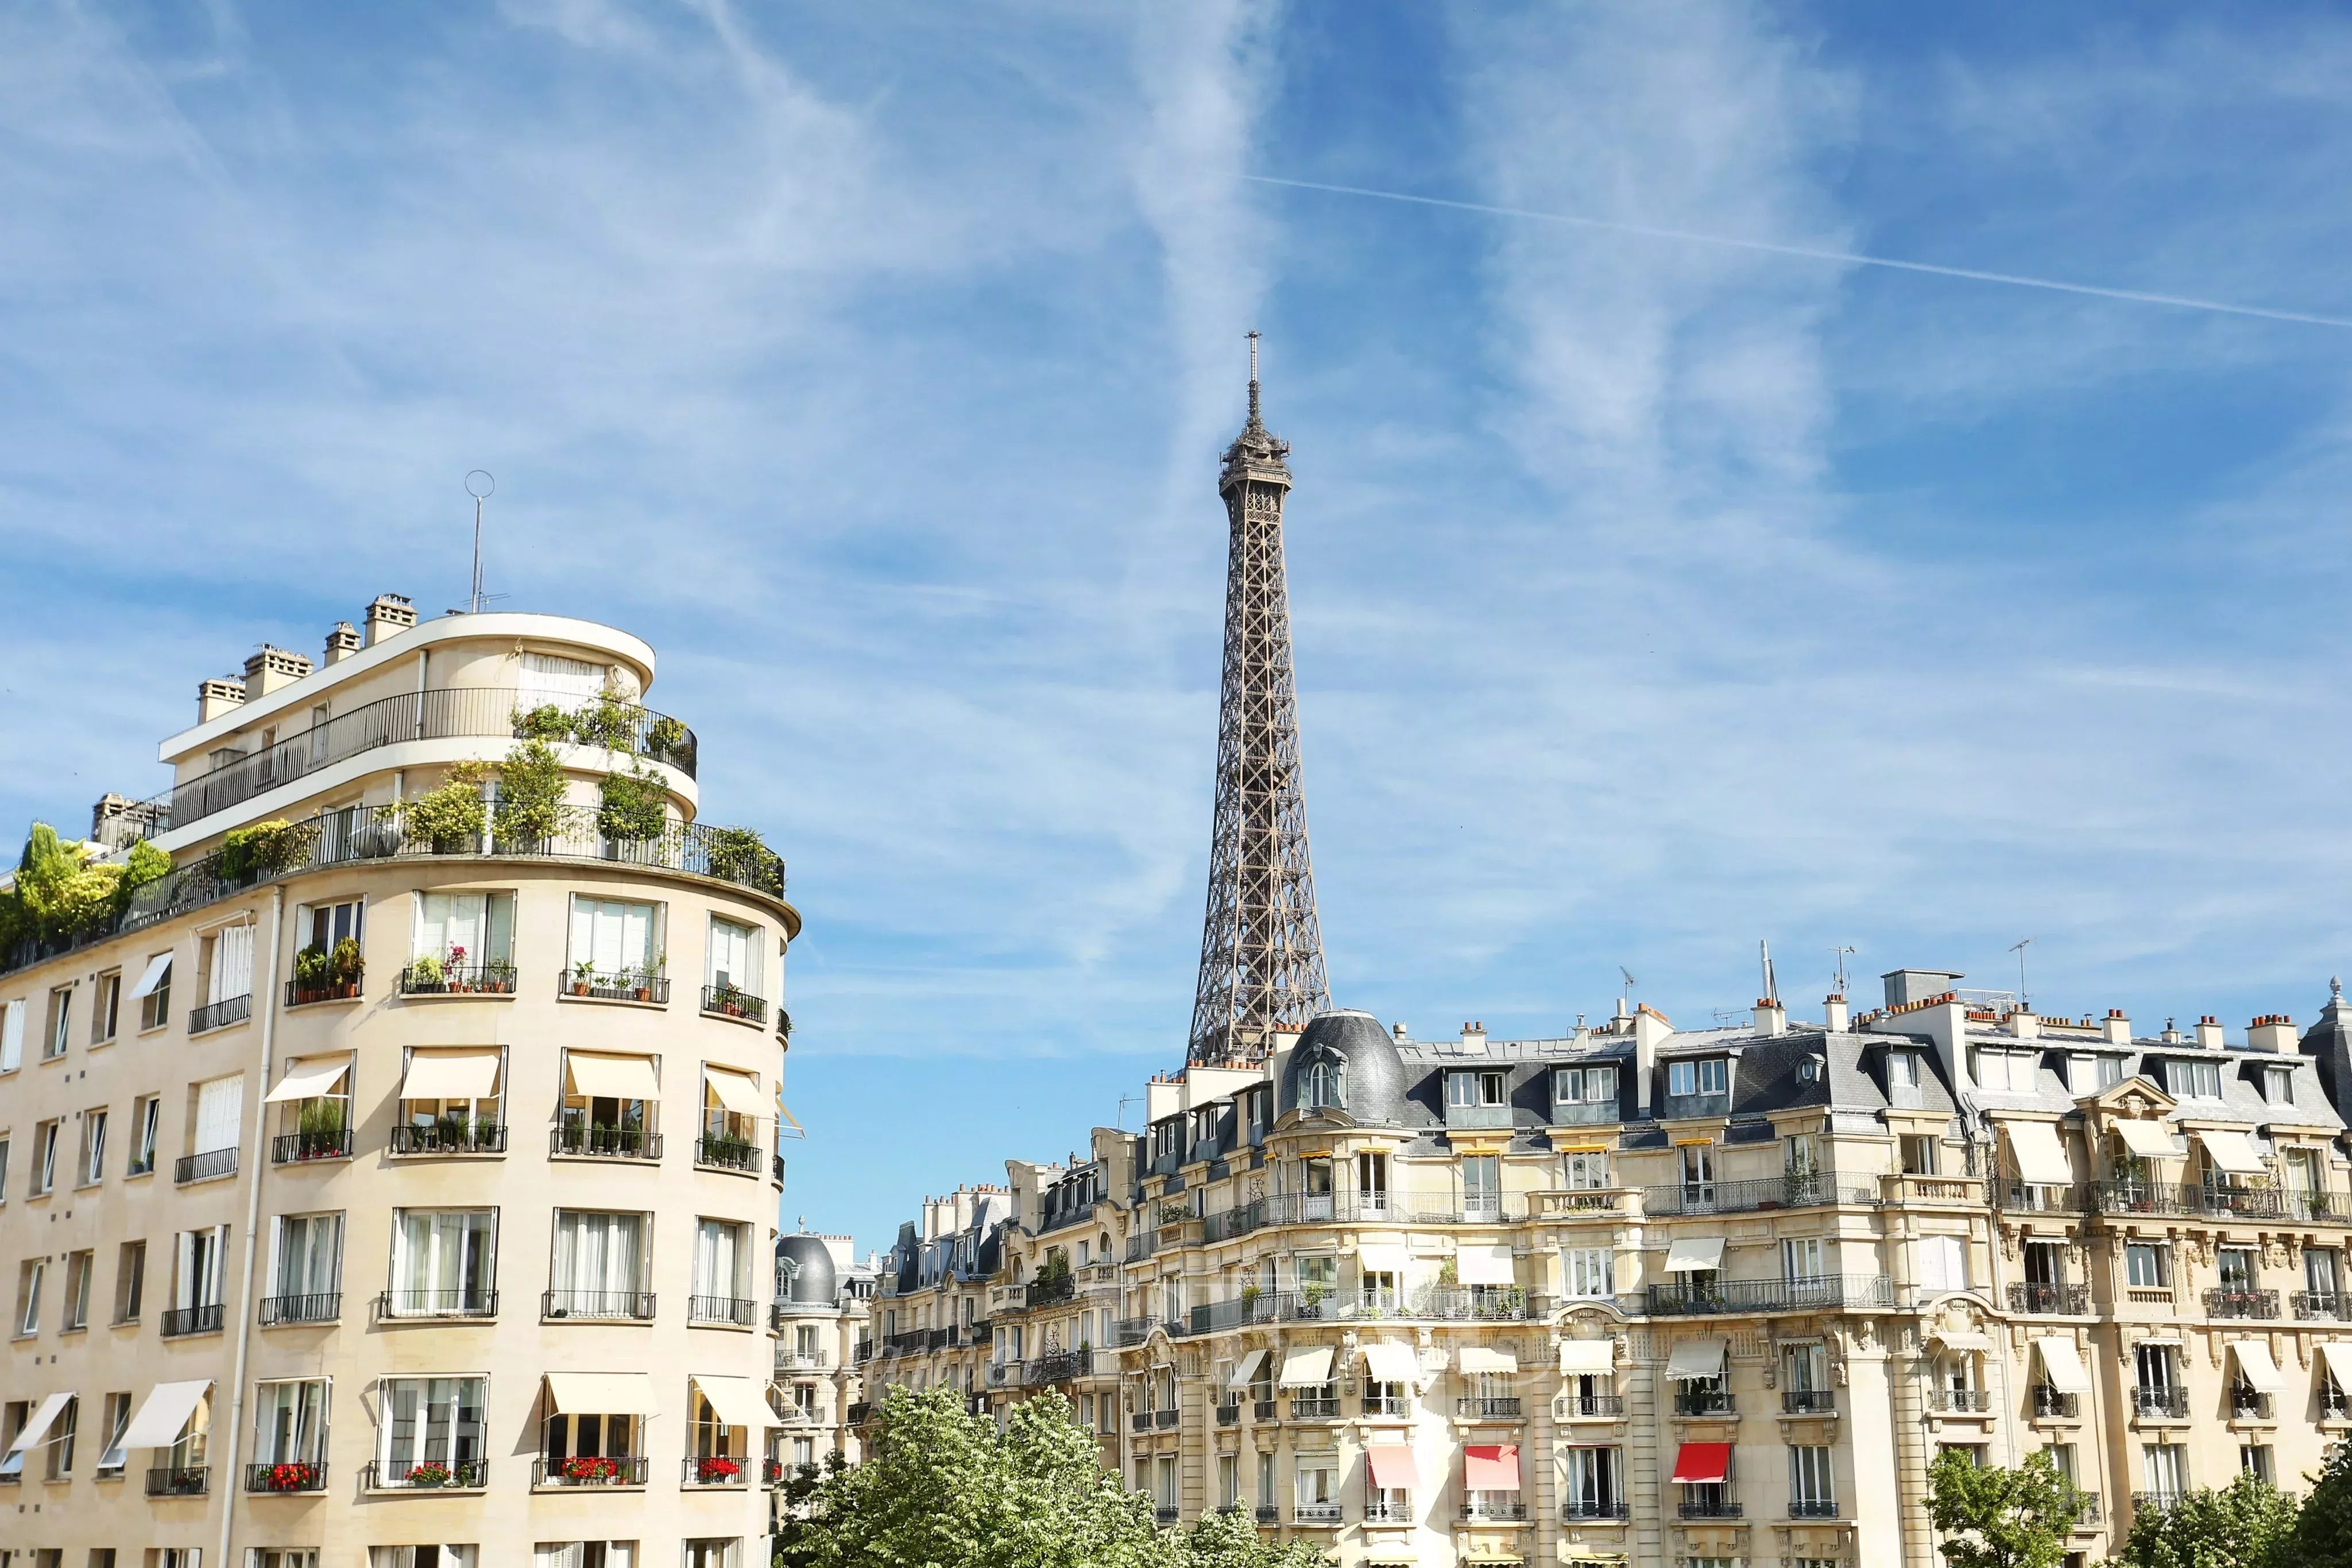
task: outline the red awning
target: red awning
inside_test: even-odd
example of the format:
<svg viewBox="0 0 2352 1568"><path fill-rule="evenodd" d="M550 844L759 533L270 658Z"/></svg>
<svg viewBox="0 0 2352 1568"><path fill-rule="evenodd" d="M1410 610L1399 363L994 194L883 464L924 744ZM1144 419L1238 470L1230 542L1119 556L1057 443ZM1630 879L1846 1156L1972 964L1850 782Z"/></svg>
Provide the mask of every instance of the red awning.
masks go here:
<svg viewBox="0 0 2352 1568"><path fill-rule="evenodd" d="M1413 1491L1418 1490L1418 1478L1412 1450L1404 1445L1381 1445L1370 1447L1367 1455L1372 1483L1377 1487L1389 1490Z"/></svg>
<svg viewBox="0 0 2352 1568"><path fill-rule="evenodd" d="M1680 1445L1672 1479L1675 1483L1720 1483L1727 1481L1732 1446L1727 1443L1701 1443L1686 1442Z"/></svg>
<svg viewBox="0 0 2352 1568"><path fill-rule="evenodd" d="M1467 1490L1516 1491L1520 1489L1519 1448L1517 1445L1468 1446L1465 1451L1465 1484Z"/></svg>

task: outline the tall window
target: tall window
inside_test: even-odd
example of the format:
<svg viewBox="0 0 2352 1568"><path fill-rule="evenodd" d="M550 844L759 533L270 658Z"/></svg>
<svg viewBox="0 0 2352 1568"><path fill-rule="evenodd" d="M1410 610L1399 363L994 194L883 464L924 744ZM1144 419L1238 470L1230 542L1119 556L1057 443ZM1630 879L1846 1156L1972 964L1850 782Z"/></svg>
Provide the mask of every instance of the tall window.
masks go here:
<svg viewBox="0 0 2352 1568"><path fill-rule="evenodd" d="M43 1060L53 1060L66 1055L68 1043L70 1008L74 988L68 986L51 989L48 998L48 1008L43 1042Z"/></svg>
<svg viewBox="0 0 2352 1568"><path fill-rule="evenodd" d="M2147 1289L2166 1289L2169 1284L2167 1249L2159 1244L2126 1243L2126 1253L2127 1285L2132 1288Z"/></svg>
<svg viewBox="0 0 2352 1568"><path fill-rule="evenodd" d="M226 927L204 938L205 969L207 983L206 1004L213 1004L249 996L251 990L254 927L249 923Z"/></svg>
<svg viewBox="0 0 2352 1568"><path fill-rule="evenodd" d="M88 1325L89 1299L94 1270L94 1251L81 1249L69 1254L67 1260L64 1309L60 1327L68 1332L85 1329Z"/></svg>
<svg viewBox="0 0 2352 1568"><path fill-rule="evenodd" d="M2186 1490L2185 1450L2181 1446L2167 1444L2147 1444L2143 1448L2145 1490L2165 1506L2179 1500Z"/></svg>
<svg viewBox="0 0 2352 1568"><path fill-rule="evenodd" d="M1836 1511L1831 1448L1823 1446L1792 1446L1789 1452L1792 1513L1801 1516L1832 1517Z"/></svg>
<svg viewBox="0 0 2352 1568"><path fill-rule="evenodd" d="M446 1466L455 1474L478 1466L484 1458L487 1380L480 1377L387 1378L381 1385L378 1461L382 1479L398 1481L421 1464Z"/></svg>
<svg viewBox="0 0 2352 1568"><path fill-rule="evenodd" d="M1967 1247L1963 1239L1952 1236L1927 1236L1916 1242L1919 1266L1919 1281L1923 1289L1930 1291L1956 1291L1969 1288Z"/></svg>
<svg viewBox="0 0 2352 1568"><path fill-rule="evenodd" d="M155 1166L162 1101L160 1095L145 1095L135 1100L132 1108L132 1143L127 1171L130 1176L152 1174Z"/></svg>
<svg viewBox="0 0 2352 1568"><path fill-rule="evenodd" d="M13 1072L20 1069L24 1041L26 1002L20 998L11 1000L0 1008L0 1072Z"/></svg>
<svg viewBox="0 0 2352 1568"><path fill-rule="evenodd" d="M646 1315L651 1307L643 1301L646 1215L562 1209L556 1216L548 1315L569 1318L632 1318Z"/></svg>
<svg viewBox="0 0 2352 1568"><path fill-rule="evenodd" d="M1687 1144L1680 1146L1679 1153L1684 1201L1686 1205L1711 1204L1714 1199L1714 1180L1711 1145L1705 1144Z"/></svg>
<svg viewBox="0 0 2352 1568"><path fill-rule="evenodd" d="M114 1039L118 1031L122 977L121 971L115 970L100 976L96 980L91 1029L91 1044L102 1044Z"/></svg>
<svg viewBox="0 0 2352 1568"><path fill-rule="evenodd" d="M121 1441L127 1431L132 1410L131 1393L123 1391L107 1394L103 1409L101 1432L102 1443L97 1468L100 1474L120 1473L127 1465L127 1452Z"/></svg>
<svg viewBox="0 0 2352 1568"><path fill-rule="evenodd" d="M53 1188L56 1176L56 1159L60 1124L54 1119L37 1125L35 1132L35 1163L32 1191L35 1195L48 1193Z"/></svg>
<svg viewBox="0 0 2352 1568"><path fill-rule="evenodd" d="M390 1309L394 1315L478 1314L491 1311L494 1298L496 1210L410 1209L395 1211Z"/></svg>
<svg viewBox="0 0 2352 1568"><path fill-rule="evenodd" d="M102 1178L109 1116L107 1108L100 1107L84 1113L79 1170L78 1176L78 1184L86 1186L99 1183Z"/></svg>
<svg viewBox="0 0 2352 1568"><path fill-rule="evenodd" d="M1784 1280L1792 1286L1809 1287L1821 1285L1826 1278L1823 1245L1819 1238L1792 1238L1782 1240Z"/></svg>
<svg viewBox="0 0 2352 1568"><path fill-rule="evenodd" d="M40 1301L47 1266L46 1258L24 1260L20 1267L15 1332L20 1337L37 1333L40 1324Z"/></svg>
<svg viewBox="0 0 2352 1568"><path fill-rule="evenodd" d="M173 954L168 951L150 956L132 994L132 998L141 1004L140 1028L143 1030L158 1029L169 1022L171 1015Z"/></svg>
<svg viewBox="0 0 2352 1568"><path fill-rule="evenodd" d="M122 1242L119 1248L114 1322L119 1325L136 1322L142 1317L147 1258L147 1245L144 1239Z"/></svg>
<svg viewBox="0 0 2352 1568"><path fill-rule="evenodd" d="M762 938L759 927L714 916L709 925L708 984L721 991L731 991L756 997L762 995Z"/></svg>
<svg viewBox="0 0 2352 1568"><path fill-rule="evenodd" d="M1571 1447L1564 1449L1566 1496L1570 1517L1613 1518L1625 1497L1622 1484L1621 1452L1612 1447Z"/></svg>
<svg viewBox="0 0 2352 1568"><path fill-rule="evenodd" d="M663 906L657 904L588 898L575 894L572 902L569 958L572 973L577 979L584 964L591 977L600 982L656 977L664 972Z"/></svg>
<svg viewBox="0 0 2352 1568"><path fill-rule="evenodd" d="M1613 1249L1606 1247L1565 1249L1562 1253L1563 1273L1568 1295L1578 1298L1605 1298L1613 1294Z"/></svg>
<svg viewBox="0 0 2352 1568"><path fill-rule="evenodd" d="M239 1145L244 1080L241 1074L213 1079L194 1086L190 1151L193 1156L236 1150Z"/></svg>
<svg viewBox="0 0 2352 1568"><path fill-rule="evenodd" d="M1565 1156L1566 1186L1571 1190L1595 1190L1607 1188L1610 1185L1609 1159L1605 1150L1575 1151Z"/></svg>
<svg viewBox="0 0 2352 1568"><path fill-rule="evenodd" d="M175 1239L173 1306L176 1312L188 1315L182 1324L183 1332L219 1326L228 1227L225 1226L179 1232Z"/></svg>
<svg viewBox="0 0 2352 1568"><path fill-rule="evenodd" d="M317 1466L325 1463L330 1385L321 1379L260 1383L257 1390L253 1463L268 1466L289 1464Z"/></svg>
<svg viewBox="0 0 2352 1568"><path fill-rule="evenodd" d="M1782 1350L1782 1381L1785 1393L1797 1396L1794 1400L1784 1400L1784 1406L1796 1410L1805 1409L1811 1402L1807 1396L1824 1393L1828 1387L1827 1347L1819 1342L1787 1344Z"/></svg>
<svg viewBox="0 0 2352 1568"><path fill-rule="evenodd" d="M1499 1157L1493 1155L1467 1155L1461 1160L1465 1217L1472 1218L1499 1218L1501 1214L1501 1197L1499 1178Z"/></svg>
<svg viewBox="0 0 2352 1568"><path fill-rule="evenodd" d="M747 1293L744 1284L748 1249L742 1226L733 1222L706 1218L697 1221L693 1286L696 1307L689 1314L731 1321Z"/></svg>
<svg viewBox="0 0 2352 1568"><path fill-rule="evenodd" d="M278 1217L274 1245L271 1304L265 1307L265 1322L319 1321L338 1315L342 1217L340 1212Z"/></svg>
<svg viewBox="0 0 2352 1568"><path fill-rule="evenodd" d="M50 1427L47 1437L48 1452L46 1476L48 1480L59 1480L68 1478L72 1469L79 1418L79 1396L68 1398Z"/></svg>
<svg viewBox="0 0 2352 1568"><path fill-rule="evenodd" d="M416 959L431 958L443 967L445 975L453 964L461 972L455 977L465 984L512 977L515 895L511 891L451 893L423 893L416 899L411 950Z"/></svg>

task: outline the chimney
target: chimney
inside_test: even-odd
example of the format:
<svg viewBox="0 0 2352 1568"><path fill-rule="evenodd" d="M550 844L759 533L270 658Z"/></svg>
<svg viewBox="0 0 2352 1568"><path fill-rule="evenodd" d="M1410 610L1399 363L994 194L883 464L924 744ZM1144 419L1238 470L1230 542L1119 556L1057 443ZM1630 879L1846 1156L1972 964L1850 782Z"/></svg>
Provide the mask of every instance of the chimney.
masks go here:
<svg viewBox="0 0 2352 1568"><path fill-rule="evenodd" d="M295 683L311 674L312 663L305 656L265 643L245 662L246 685L250 696L263 696Z"/></svg>
<svg viewBox="0 0 2352 1568"><path fill-rule="evenodd" d="M380 595L367 606L364 615L367 646L373 646L415 626L418 619L410 601L403 596L386 593Z"/></svg>
<svg viewBox="0 0 2352 1568"><path fill-rule="evenodd" d="M91 839L110 851L125 850L131 844L151 836L156 829L159 810L155 802L135 802L118 793L110 791L101 796L92 808Z"/></svg>
<svg viewBox="0 0 2352 1568"><path fill-rule="evenodd" d="M1758 998L1754 1011L1754 1028L1759 1034L1769 1037L1778 1037L1786 1031L1786 1011L1778 998Z"/></svg>
<svg viewBox="0 0 2352 1568"><path fill-rule="evenodd" d="M1912 969L1899 969L1883 974L1886 1007L1891 1009L1941 996L1952 990L1956 981L1964 977L1961 973Z"/></svg>
<svg viewBox="0 0 2352 1568"><path fill-rule="evenodd" d="M2040 1033L2040 1019L2028 1005L2021 1004L2011 1011L2007 1019L2011 1033L2016 1039L2028 1040L2038 1038Z"/></svg>
<svg viewBox="0 0 2352 1568"><path fill-rule="evenodd" d="M2118 1009L2110 1009L2104 1021L2103 1031L2105 1041L2114 1044L2129 1044L2133 1037L2129 1020Z"/></svg>
<svg viewBox="0 0 2352 1568"><path fill-rule="evenodd" d="M2200 1048L2216 1050L2222 1049L2224 1044L2224 1030L2214 1015L2202 1015L2195 1028L2195 1041Z"/></svg>
<svg viewBox="0 0 2352 1568"><path fill-rule="evenodd" d="M1461 1040L1465 1048L1483 1050L1487 1042L1483 1022L1466 1022L1462 1026Z"/></svg>
<svg viewBox="0 0 2352 1568"><path fill-rule="evenodd" d="M322 666L331 666L359 652L362 645L360 634L349 622L339 622L327 636L322 659Z"/></svg>
<svg viewBox="0 0 2352 1568"><path fill-rule="evenodd" d="M2248 1030L2249 1050L2276 1053L2294 1053L2298 1048L2290 1017L2283 1015L2268 1015L2252 1019Z"/></svg>
<svg viewBox="0 0 2352 1568"><path fill-rule="evenodd" d="M1841 993L1831 993L1824 999L1825 1028L1832 1032L1846 1032L1850 1026L1850 1009L1846 998Z"/></svg>
<svg viewBox="0 0 2352 1568"><path fill-rule="evenodd" d="M1652 1090L1658 1060L1658 1048L1675 1030L1664 1015L1644 1003L1637 1007L1630 1020L1635 1045L1634 1065L1637 1092L1637 1113L1644 1120L1649 1116L1652 1103Z"/></svg>
<svg viewBox="0 0 2352 1568"><path fill-rule="evenodd" d="M198 695L198 724L206 723L241 706L246 700L247 689L244 682L234 675L200 682Z"/></svg>
<svg viewBox="0 0 2352 1568"><path fill-rule="evenodd" d="M1408 1025L1401 1020L1392 1025L1391 1032L1393 1040L1400 1044L1405 1043L1409 1040Z"/></svg>

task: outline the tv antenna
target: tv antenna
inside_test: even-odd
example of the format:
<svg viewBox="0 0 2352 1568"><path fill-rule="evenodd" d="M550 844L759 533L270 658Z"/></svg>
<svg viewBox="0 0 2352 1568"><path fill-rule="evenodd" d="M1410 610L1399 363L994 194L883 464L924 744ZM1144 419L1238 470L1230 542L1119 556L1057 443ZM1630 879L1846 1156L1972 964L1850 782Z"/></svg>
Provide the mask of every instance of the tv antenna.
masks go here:
<svg viewBox="0 0 2352 1568"><path fill-rule="evenodd" d="M1629 998L1636 992L1638 985L1637 978L1626 968L1620 964L1619 968Z"/></svg>
<svg viewBox="0 0 2352 1568"><path fill-rule="evenodd" d="M1833 949L1833 967L1835 992L1843 998L1848 995L1849 977L1844 966L1844 957L1856 954L1857 949L1851 946L1844 946Z"/></svg>
<svg viewBox="0 0 2352 1568"><path fill-rule="evenodd" d="M2019 1002L2021 1007L2030 1006L2026 984L2025 948L2035 939L2030 937L2019 940L2010 950L2018 956L2020 970Z"/></svg>
<svg viewBox="0 0 2352 1568"><path fill-rule="evenodd" d="M1130 1094L1119 1096L1115 1120L1115 1128L1123 1132L1123 1121L1125 1109L1129 1104L1140 1102L1146 1097Z"/></svg>
<svg viewBox="0 0 2352 1568"><path fill-rule="evenodd" d="M1764 999L1773 1001L1778 1000L1776 977L1767 939L1759 939L1761 975L1763 988L1761 995Z"/></svg>
<svg viewBox="0 0 2352 1568"><path fill-rule="evenodd" d="M479 613L484 601L484 582L482 548L483 503L495 492L495 478L488 471L477 469L467 473L464 481L466 490L475 500L474 538L469 613Z"/></svg>

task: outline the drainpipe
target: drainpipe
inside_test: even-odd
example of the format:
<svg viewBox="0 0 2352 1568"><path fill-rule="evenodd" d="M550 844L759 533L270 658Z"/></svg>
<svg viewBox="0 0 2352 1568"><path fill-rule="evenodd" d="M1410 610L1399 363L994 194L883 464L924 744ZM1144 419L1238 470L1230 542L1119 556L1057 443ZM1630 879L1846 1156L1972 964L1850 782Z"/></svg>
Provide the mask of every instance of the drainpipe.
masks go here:
<svg viewBox="0 0 2352 1568"><path fill-rule="evenodd" d="M417 710L414 737L420 739L425 737L426 727L425 706L426 679L430 648L421 648L417 661L416 680Z"/></svg>
<svg viewBox="0 0 2352 1568"><path fill-rule="evenodd" d="M261 1206L260 1186L267 1166L266 1101L257 1103L243 1252L243 1291L229 1409L230 1465L226 1467L217 1559L220 1568L228 1568L235 1500L240 1493L234 1473L234 1457L242 1429L243 1397L251 1333L257 1312L253 1291L257 1246L257 1233ZM259 1034L259 1079L265 1096L268 1091L275 1019L279 998L279 952L282 936L284 888L281 883L272 888L268 973Z"/></svg>

